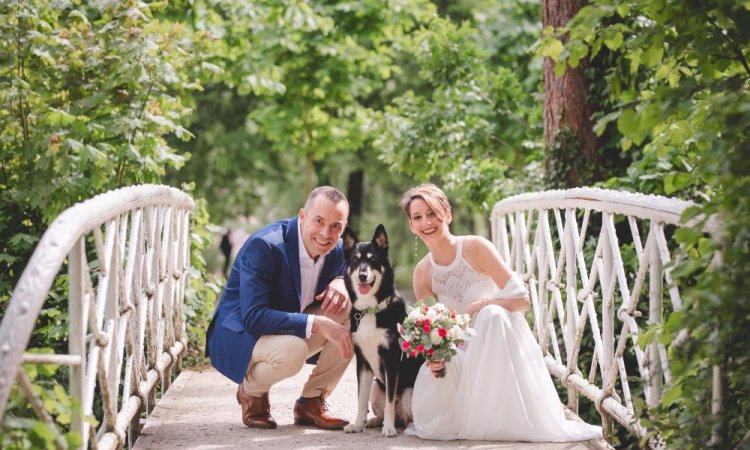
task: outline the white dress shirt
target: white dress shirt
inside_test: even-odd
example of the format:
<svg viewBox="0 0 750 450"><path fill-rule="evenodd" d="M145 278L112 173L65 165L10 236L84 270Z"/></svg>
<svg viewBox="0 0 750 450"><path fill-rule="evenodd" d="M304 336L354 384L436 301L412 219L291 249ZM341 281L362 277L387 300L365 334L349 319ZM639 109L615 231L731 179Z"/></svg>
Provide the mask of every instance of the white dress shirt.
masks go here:
<svg viewBox="0 0 750 450"><path fill-rule="evenodd" d="M326 255L321 255L316 262L310 257L302 239L301 232L301 225L298 220L299 263L300 267L300 299L301 307L300 312L302 312L314 302L315 290ZM309 315L306 327L306 337L310 337L312 333L312 327L314 319L314 315Z"/></svg>

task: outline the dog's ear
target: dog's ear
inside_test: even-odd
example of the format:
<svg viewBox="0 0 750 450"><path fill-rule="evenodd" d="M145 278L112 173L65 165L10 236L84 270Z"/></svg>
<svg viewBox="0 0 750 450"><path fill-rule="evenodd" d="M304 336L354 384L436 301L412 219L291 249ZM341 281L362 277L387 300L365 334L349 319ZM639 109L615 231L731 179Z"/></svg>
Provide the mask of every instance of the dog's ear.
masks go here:
<svg viewBox="0 0 750 450"><path fill-rule="evenodd" d="M381 224L379 224L376 229L373 237L372 242L382 249L387 250L389 246L389 242L384 226Z"/></svg>
<svg viewBox="0 0 750 450"><path fill-rule="evenodd" d="M343 243L343 249L346 253L350 252L358 241L358 240L353 230L347 225L342 235Z"/></svg>

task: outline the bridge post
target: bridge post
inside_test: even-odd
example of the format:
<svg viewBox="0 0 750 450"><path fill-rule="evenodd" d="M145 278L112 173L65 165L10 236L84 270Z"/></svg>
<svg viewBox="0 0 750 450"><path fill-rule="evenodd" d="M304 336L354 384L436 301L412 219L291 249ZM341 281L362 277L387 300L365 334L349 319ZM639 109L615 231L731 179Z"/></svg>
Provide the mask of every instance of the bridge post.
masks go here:
<svg viewBox="0 0 750 450"><path fill-rule="evenodd" d="M86 266L85 247L83 238L78 238L68 257L69 297L68 305L69 327L69 354L80 356L80 364L71 365L69 371L70 395L81 400L79 408L73 411L71 419L71 430L79 432L85 449L88 443L88 431L89 425L84 416L85 379L84 372L86 365L85 343L86 325L88 314L85 275L84 266Z"/></svg>

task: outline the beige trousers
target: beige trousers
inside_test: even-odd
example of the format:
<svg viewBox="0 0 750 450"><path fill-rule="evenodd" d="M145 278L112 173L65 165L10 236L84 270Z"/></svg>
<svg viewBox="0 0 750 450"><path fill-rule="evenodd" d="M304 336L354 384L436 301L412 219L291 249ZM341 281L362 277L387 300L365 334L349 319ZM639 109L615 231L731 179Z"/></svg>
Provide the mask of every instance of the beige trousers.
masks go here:
<svg viewBox="0 0 750 450"><path fill-rule="evenodd" d="M318 362L302 389L302 396L308 398L322 396L327 397L337 385L351 359L344 359L334 343L327 340L319 332L306 339L287 335L266 335L261 337L255 345L242 386L249 395L258 397L269 391L273 384L297 374L303 367L307 358L320 351ZM334 315L326 315L331 319L349 328L351 303L344 312ZM320 302L317 301L304 310L305 314L324 315L320 308Z"/></svg>

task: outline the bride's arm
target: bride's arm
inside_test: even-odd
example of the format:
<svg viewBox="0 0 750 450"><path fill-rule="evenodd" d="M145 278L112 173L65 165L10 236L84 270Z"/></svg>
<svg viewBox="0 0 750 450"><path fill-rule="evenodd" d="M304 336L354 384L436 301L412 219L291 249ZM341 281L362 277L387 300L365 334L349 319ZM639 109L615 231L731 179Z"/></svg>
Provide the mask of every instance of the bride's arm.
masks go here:
<svg viewBox="0 0 750 450"><path fill-rule="evenodd" d="M429 297L436 297L431 288L432 271L432 267L428 260L424 257L416 266L413 275L413 287L416 300L420 300ZM429 367L435 377L437 377L440 370L444 368L444 363L440 362L425 362L425 366Z"/></svg>
<svg viewBox="0 0 750 450"><path fill-rule="evenodd" d="M465 252L465 258L476 271L488 275L501 290L505 289L509 282L513 283L512 278L514 274L500 256L497 250L487 239L477 236L469 236L464 240ZM514 312L519 311L526 311L530 309L530 301L527 292L519 291L519 296L514 298L488 298L478 300L468 306L466 310L470 315L474 315L486 305L495 304Z"/></svg>
<svg viewBox="0 0 750 450"><path fill-rule="evenodd" d="M436 297L431 288L432 270L431 272L432 266L425 256L415 267L413 277L413 288L416 301L431 297Z"/></svg>

